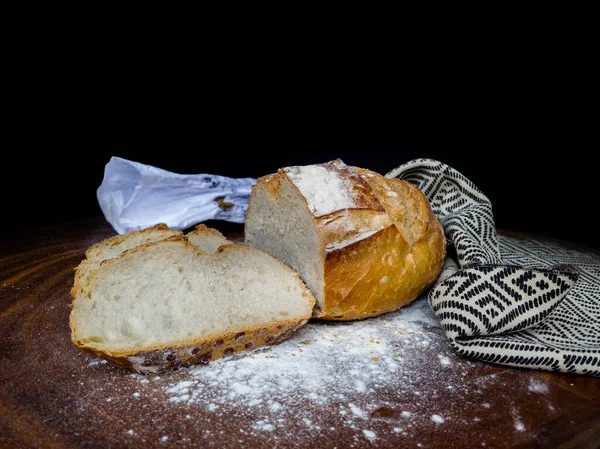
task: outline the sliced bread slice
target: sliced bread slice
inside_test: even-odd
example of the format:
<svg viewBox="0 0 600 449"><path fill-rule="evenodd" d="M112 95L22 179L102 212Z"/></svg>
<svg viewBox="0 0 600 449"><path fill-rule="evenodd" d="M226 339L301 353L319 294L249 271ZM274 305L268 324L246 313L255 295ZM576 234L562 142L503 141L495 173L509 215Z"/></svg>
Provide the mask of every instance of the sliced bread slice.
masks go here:
<svg viewBox="0 0 600 449"><path fill-rule="evenodd" d="M220 246L214 254L207 254L188 241L187 236L174 236L167 239L140 245L102 263L85 278L76 277L75 281L82 283L73 288L73 300L70 322L72 342L79 348L142 374L154 373L189 365L203 363L239 352L277 343L289 337L311 317L315 299L296 273L265 251L233 243Z"/></svg>

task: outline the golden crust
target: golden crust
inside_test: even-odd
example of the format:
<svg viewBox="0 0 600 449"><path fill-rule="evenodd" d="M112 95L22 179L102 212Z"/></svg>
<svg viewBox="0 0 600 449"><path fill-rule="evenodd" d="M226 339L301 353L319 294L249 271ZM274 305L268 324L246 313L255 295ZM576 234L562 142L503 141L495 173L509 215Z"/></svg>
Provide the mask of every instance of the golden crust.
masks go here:
<svg viewBox="0 0 600 449"><path fill-rule="evenodd" d="M418 188L409 182L395 178L389 179L375 172L364 169L358 169L359 173L365 178L379 199L385 210L400 232L408 242L415 242L423 238L431 226L435 226L437 219L432 213L428 200Z"/></svg>
<svg viewBox="0 0 600 449"><path fill-rule="evenodd" d="M391 225L368 238L361 240L346 247L329 253L325 263L325 306L315 318L330 320L353 320L376 316L392 311L406 305L415 299L438 278L446 253L441 251L436 237L422 239L409 245L395 226Z"/></svg>
<svg viewBox="0 0 600 449"><path fill-rule="evenodd" d="M386 212L369 209L344 209L316 219L315 224L322 245L326 250L331 247L339 246L345 241L350 241L354 239L360 239L360 236L376 232L389 226L393 223Z"/></svg>
<svg viewBox="0 0 600 449"><path fill-rule="evenodd" d="M280 343L290 337L308 321L305 320L293 320L279 321L266 326L261 326L245 329L243 331L226 333L215 333L204 338L191 341L182 341L172 345L150 348L143 351L110 351L97 348L76 340L74 343L82 352L91 354L105 359L111 362L140 374L154 374L198 364L207 364L211 361L241 353Z"/></svg>
<svg viewBox="0 0 600 449"><path fill-rule="evenodd" d="M393 224L363 239L328 253L325 263L325 291L324 306L314 318L330 320L353 320L375 316L398 309L414 300L436 280L442 269L446 254L446 241L440 222L433 212L424 194L412 184L396 179L388 179L379 174L366 169L356 168L357 172L368 182ZM368 216L362 218L363 225ZM378 215L371 213L373 219Z"/></svg>
<svg viewBox="0 0 600 449"><path fill-rule="evenodd" d="M293 320L279 321L266 326L261 326L245 329L239 332L217 333L209 335L204 338L191 341L182 341L172 345L165 345L140 351L111 351L99 349L79 341L74 341L75 346L82 352L97 356L140 374L154 374L198 364L205 365L211 361L277 344L289 338L309 320Z"/></svg>

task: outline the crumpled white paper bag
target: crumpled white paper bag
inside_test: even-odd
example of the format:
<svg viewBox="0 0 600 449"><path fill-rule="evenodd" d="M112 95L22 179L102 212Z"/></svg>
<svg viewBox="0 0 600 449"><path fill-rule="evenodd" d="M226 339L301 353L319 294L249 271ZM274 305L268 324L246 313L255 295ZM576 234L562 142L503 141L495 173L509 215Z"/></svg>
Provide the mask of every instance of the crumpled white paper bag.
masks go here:
<svg viewBox="0 0 600 449"><path fill-rule="evenodd" d="M244 221L251 189L257 180L253 178L232 178L211 174L194 174L190 175L174 173L152 166L113 156L105 167L104 178L97 191L97 199L106 219L119 234L165 222L170 228L183 230L209 219L222 220L239 223Z"/></svg>

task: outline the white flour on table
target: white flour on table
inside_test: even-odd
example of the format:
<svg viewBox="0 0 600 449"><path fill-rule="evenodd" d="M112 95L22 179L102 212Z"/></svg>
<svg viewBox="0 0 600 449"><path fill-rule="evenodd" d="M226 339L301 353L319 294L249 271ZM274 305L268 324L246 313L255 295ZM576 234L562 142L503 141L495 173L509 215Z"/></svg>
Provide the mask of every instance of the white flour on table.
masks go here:
<svg viewBox="0 0 600 449"><path fill-rule="evenodd" d="M424 377L430 376L422 371L425 356L434 359L440 370L450 373L452 354L439 323L423 297L398 311L377 317L359 321L336 323L310 322L298 331L292 338L277 345L225 359L216 360L205 366L196 366L181 371L176 381L169 379L169 375L149 377L139 376L139 382L158 390L166 396L165 401L175 407L200 408L215 414L215 419L225 419L232 408L253 417L247 429L240 429L241 433L270 432L284 429L292 423L303 426L309 432L336 432L336 427L321 428L318 410L333 407L339 414L339 426L356 430L357 438L375 442L378 434L367 426L367 419L393 406L393 399L381 400L381 390L386 388L401 395L409 395L420 401L421 388L425 388ZM406 428L395 427L389 431L405 434L410 431L414 417L410 411L403 411L401 416ZM431 413L423 418L431 422Z"/></svg>
<svg viewBox="0 0 600 449"><path fill-rule="evenodd" d="M263 434L276 441L290 432L320 435L352 431L357 445L367 442L375 444L387 434L418 435L426 425L439 432L458 419L452 408L461 402L467 393L483 399L468 406L474 409L469 422L478 423L477 411L490 406L485 399L487 387L502 382L493 369L486 370L486 365L456 357L424 296L398 311L360 321L331 323L309 322L288 340L276 345L178 371L175 376L168 373L149 377L133 374L140 387L136 391L160 401L163 406L186 410L192 416L195 409L214 417L215 421L226 420L233 414L244 417L245 425L239 429L241 438L251 438ZM532 394L544 391L544 384L539 382L526 386ZM470 372L483 369L482 377L468 382ZM522 432L523 426L518 416L513 415L516 432ZM334 416L335 423L322 423L321 416ZM398 410L398 403L406 404Z"/></svg>

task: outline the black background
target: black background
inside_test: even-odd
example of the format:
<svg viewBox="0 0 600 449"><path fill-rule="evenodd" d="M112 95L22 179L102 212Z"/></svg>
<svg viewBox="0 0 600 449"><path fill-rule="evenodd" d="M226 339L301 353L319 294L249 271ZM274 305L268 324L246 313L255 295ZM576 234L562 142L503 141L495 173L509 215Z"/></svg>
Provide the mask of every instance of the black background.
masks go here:
<svg viewBox="0 0 600 449"><path fill-rule="evenodd" d="M89 36L82 27L80 35L58 30L52 22L51 32L40 26L22 33L7 48L4 90L0 176L0 238L8 238L16 231L101 216L96 197L106 163L114 155L181 173L209 173L235 177L257 177L287 165L323 162L338 157L346 162L384 173L413 158L430 157L449 164L471 179L492 201L497 227L553 237L598 248L600 241L596 223L599 169L594 157L598 149L596 73L582 34L545 33L532 39L494 46L475 39L473 48L458 51L440 39L426 40L430 45L421 49L410 39L401 43L374 38L315 39L311 45L290 46L285 40L224 33L206 35L208 40L181 39L185 31L171 36L156 31L126 35L93 29Z"/></svg>
<svg viewBox="0 0 600 449"><path fill-rule="evenodd" d="M195 174L202 173L236 177L258 177L289 165L305 165L340 158L346 163L371 169L383 174L414 158L431 158L447 163L475 183L491 200L497 227L510 230L550 237L599 249L600 245L595 217L597 204L597 169L588 153L549 139L539 141L543 151L526 151L527 145L494 144L484 141L448 144L442 140L415 139L404 143L401 137L392 145L368 136L355 140L347 136L337 142L329 135L327 141L320 141L313 135L308 139L260 139L260 134L242 135L235 139L210 139L214 143L181 140L173 133L153 137L147 128L143 140L130 131L120 139L114 132L102 134L100 129L94 128L93 138L80 139L77 151L62 151L59 146L38 149L35 153L24 151L13 154L10 163L3 164L3 199L2 236L9 239L12 232L102 216L96 197L96 190L102 182L105 166L113 155L180 173ZM372 148L409 147L409 151ZM439 151L445 147L458 147L458 150ZM74 140L70 138L68 147L73 148ZM358 147L358 150L345 150L344 147Z"/></svg>

